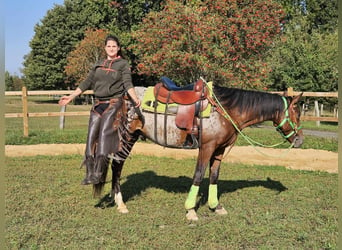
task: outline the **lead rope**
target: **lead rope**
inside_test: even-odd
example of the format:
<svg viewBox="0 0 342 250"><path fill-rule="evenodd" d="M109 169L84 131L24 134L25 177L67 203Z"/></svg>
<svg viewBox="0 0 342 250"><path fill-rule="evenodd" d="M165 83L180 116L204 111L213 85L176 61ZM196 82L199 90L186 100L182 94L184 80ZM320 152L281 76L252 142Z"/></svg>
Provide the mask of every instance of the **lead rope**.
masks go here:
<svg viewBox="0 0 342 250"><path fill-rule="evenodd" d="M231 122L234 127L243 138L258 152L266 156L273 157L282 157L287 154L294 144L294 142L290 144L286 151L279 155L280 156L275 156L267 154L261 151L257 148L256 149L256 145L259 146L269 148L273 148L280 145L285 143L286 141L285 139L283 142L272 145L265 145L254 140L248 136L243 133L238 127L226 110L224 109L214 93L205 80L201 77L201 78L205 83L211 95L214 99L215 100L209 100L212 99L211 97L208 97L208 99L217 109L220 114L225 118ZM226 155L223 158L230 152L228 151Z"/></svg>

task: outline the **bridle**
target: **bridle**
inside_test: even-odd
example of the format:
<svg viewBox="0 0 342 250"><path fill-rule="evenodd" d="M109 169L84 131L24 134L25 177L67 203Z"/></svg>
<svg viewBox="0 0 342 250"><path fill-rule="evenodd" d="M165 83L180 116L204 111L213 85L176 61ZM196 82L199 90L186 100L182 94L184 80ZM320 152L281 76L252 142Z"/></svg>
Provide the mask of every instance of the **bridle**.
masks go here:
<svg viewBox="0 0 342 250"><path fill-rule="evenodd" d="M276 128L277 131L281 134L284 139L287 139L294 135L298 134L298 133L302 128L301 126L297 126L297 124L290 119L288 108L289 108L288 105L286 98L282 96L282 98L284 102L285 108L284 107L285 116L284 118ZM281 129L287 122L290 126L292 130L289 134L285 135L285 134Z"/></svg>

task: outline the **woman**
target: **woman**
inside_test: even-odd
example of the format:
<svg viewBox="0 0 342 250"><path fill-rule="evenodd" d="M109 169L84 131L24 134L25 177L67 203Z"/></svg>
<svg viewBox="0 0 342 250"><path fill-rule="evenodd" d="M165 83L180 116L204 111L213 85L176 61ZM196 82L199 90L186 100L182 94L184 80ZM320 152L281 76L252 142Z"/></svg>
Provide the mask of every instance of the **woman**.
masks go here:
<svg viewBox="0 0 342 250"><path fill-rule="evenodd" d="M90 71L88 76L76 89L71 95L61 97L59 104L63 106L68 104L77 96L89 89L93 89L95 97L95 103L91 110L90 114L88 132L84 163L86 167L86 174L85 178L82 182L83 185L92 184L97 184L101 182L105 182L103 174L107 172L109 161L108 155L118 152L119 148L119 140L117 128L113 125L115 121L119 121L121 117L121 110L123 103L123 95L127 92L136 107L139 107L141 103L136 94L132 82L130 67L128 61L123 58L119 40L114 36L109 35L105 41L105 50L107 58L96 63Z"/></svg>

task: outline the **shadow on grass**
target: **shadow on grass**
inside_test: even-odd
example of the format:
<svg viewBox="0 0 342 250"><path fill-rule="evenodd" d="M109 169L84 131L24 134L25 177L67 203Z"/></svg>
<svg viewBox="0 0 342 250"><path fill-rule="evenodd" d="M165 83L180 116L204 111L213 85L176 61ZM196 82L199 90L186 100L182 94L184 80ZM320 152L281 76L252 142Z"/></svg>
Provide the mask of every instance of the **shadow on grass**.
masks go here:
<svg viewBox="0 0 342 250"><path fill-rule="evenodd" d="M145 171L145 172L133 174L128 176L126 181L121 185L121 189L125 203L136 196L140 195L149 188L155 188L164 190L168 192L177 193L187 193L189 190L192 183L192 179L185 176L173 177L157 175L154 171ZM219 198L222 194L231 193L245 188L258 187L263 187L272 190L277 191L278 194L288 189L280 182L268 178L265 180L219 180L219 192L218 194ZM199 192L201 196L199 203L202 205L206 203L208 198L208 193L209 179L205 178L202 182ZM95 207L111 207L115 205L109 193L104 195Z"/></svg>

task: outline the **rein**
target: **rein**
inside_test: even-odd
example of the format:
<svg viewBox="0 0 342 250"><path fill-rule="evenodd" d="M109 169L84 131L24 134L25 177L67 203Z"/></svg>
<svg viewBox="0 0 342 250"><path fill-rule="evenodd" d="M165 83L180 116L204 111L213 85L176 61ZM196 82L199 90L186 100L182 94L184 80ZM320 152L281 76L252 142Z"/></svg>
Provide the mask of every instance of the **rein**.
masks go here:
<svg viewBox="0 0 342 250"><path fill-rule="evenodd" d="M289 117L288 110L287 102L284 96L283 98L285 105L285 117L281 123L276 127L277 131L281 133L281 134L284 139L284 141L273 145L265 145L261 143L254 140L242 132L238 127L234 121L225 109L224 109L214 93L212 89L208 86L206 81L202 78L202 79L205 83L206 84L208 89L211 93L213 98L209 97L208 98L212 105L216 107L218 112L225 118L231 122L234 127L243 138L252 146L259 152L263 154L265 154L255 148L255 146L259 146L269 148L273 148L285 143L287 138L297 132L301 129L301 127L297 128L296 124L295 124L291 121ZM290 134L286 136L280 129L288 121L293 130ZM288 148L288 151L294 145L294 141Z"/></svg>

